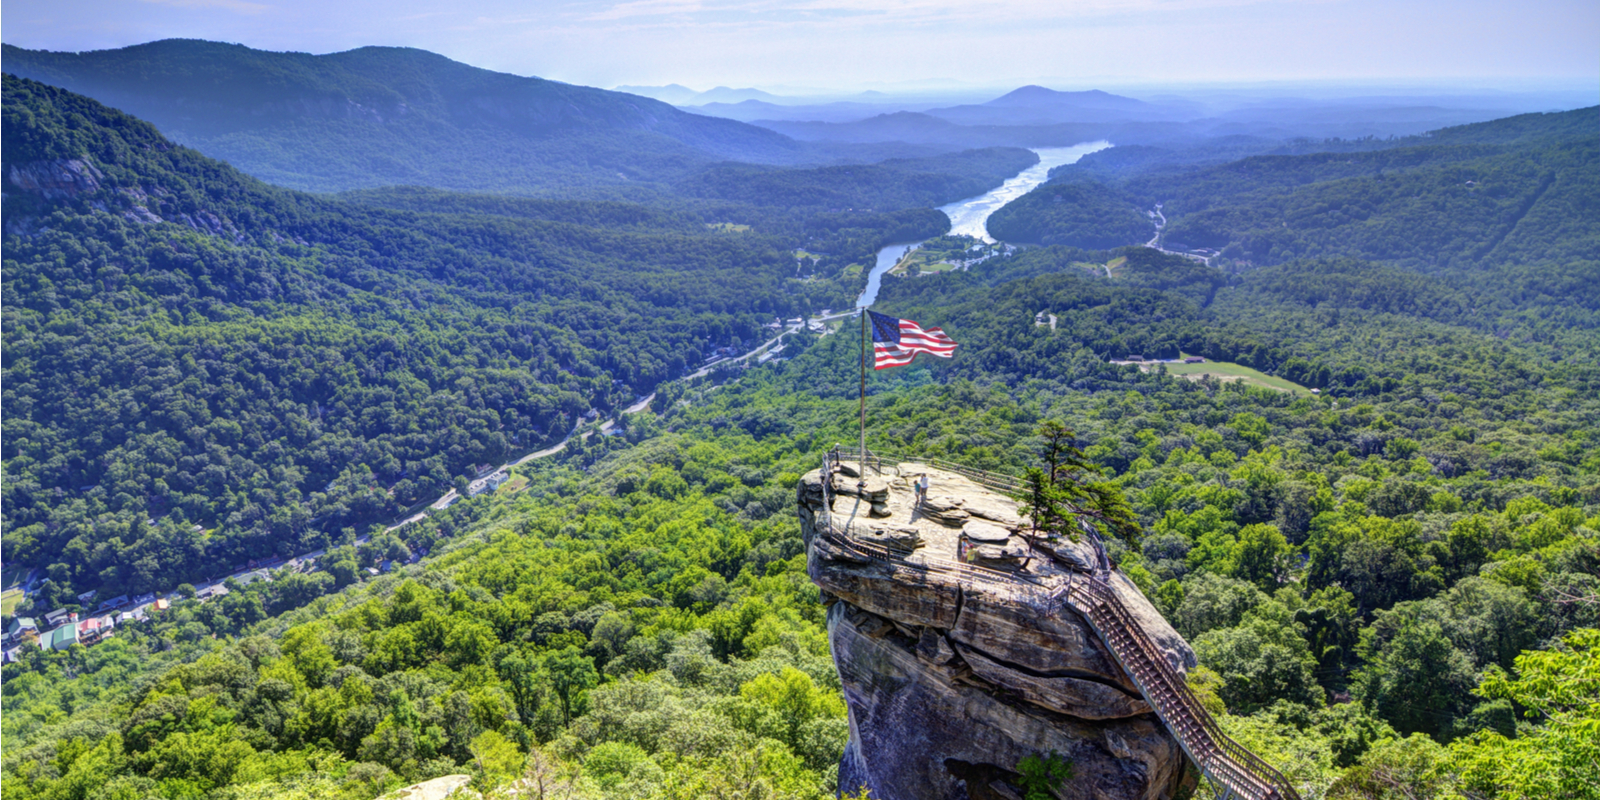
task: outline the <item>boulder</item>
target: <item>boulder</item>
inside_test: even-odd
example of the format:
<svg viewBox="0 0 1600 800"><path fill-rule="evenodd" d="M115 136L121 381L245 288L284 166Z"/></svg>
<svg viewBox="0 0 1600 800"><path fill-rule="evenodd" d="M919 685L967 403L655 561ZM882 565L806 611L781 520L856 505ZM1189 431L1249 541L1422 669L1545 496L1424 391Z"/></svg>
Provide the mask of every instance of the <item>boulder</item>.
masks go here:
<svg viewBox="0 0 1600 800"><path fill-rule="evenodd" d="M1026 526L1015 514L1016 502L952 474L931 472L936 491L918 508L902 481L872 482L851 493L855 480L834 479L839 490L832 510L822 508L821 473L805 475L797 492L809 574L829 600L829 639L849 710L851 738L840 763L840 789L849 792L865 786L880 800L968 799L1022 796L1015 767L1024 757L1054 750L1072 761L1075 777L1059 793L1060 798L1162 800L1192 789L1195 777L1179 747L1088 623L1056 599L1059 587L1095 561L1090 543L1048 542L1034 552L1014 532ZM1192 651L1129 581L1116 575L1110 584L1176 670L1195 664ZM963 535L975 562L992 569L984 573L963 572L952 566ZM873 543L899 554L888 557L851 549L849 542ZM886 515L861 514L863 501ZM839 539L817 535L829 527Z"/></svg>
<svg viewBox="0 0 1600 800"><path fill-rule="evenodd" d="M1009 529L996 524L978 520L970 520L963 525L962 532L971 542L986 543L1005 543L1011 536L1013 532Z"/></svg>

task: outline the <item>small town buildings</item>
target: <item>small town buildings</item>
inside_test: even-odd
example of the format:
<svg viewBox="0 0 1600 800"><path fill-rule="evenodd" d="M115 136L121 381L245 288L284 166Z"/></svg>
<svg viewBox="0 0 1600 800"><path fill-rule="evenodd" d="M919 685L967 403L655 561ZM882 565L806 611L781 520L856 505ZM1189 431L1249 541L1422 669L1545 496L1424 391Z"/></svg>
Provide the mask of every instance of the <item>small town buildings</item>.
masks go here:
<svg viewBox="0 0 1600 800"><path fill-rule="evenodd" d="M7 627L4 636L6 645L13 645L20 641L26 634L38 635L38 628L34 619L26 617L15 617Z"/></svg>
<svg viewBox="0 0 1600 800"><path fill-rule="evenodd" d="M1194 356L1190 356L1183 359L1184 363L1204 363L1205 361L1204 357Z"/></svg>
<svg viewBox="0 0 1600 800"><path fill-rule="evenodd" d="M230 592L228 588L221 584L214 584L198 591L196 597L200 602L205 602L228 595Z"/></svg>
<svg viewBox="0 0 1600 800"><path fill-rule="evenodd" d="M136 608L136 609L119 613L116 618L116 624L120 625L127 624L131 622L143 622L148 621L147 611L143 608Z"/></svg>
<svg viewBox="0 0 1600 800"><path fill-rule="evenodd" d="M114 620L109 616L104 617L93 617L78 624L78 643L85 645L92 645L110 636L114 628Z"/></svg>
<svg viewBox="0 0 1600 800"><path fill-rule="evenodd" d="M53 629L62 625L68 622L77 622L77 614L64 609L56 609L44 615L44 627L48 629Z"/></svg>
<svg viewBox="0 0 1600 800"><path fill-rule="evenodd" d="M120 595L101 603L97 609L101 611L119 608L130 604L130 597L127 595Z"/></svg>
<svg viewBox="0 0 1600 800"><path fill-rule="evenodd" d="M510 478L510 474L502 470L468 483L467 496L471 497L487 492L491 492L497 489Z"/></svg>
<svg viewBox="0 0 1600 800"><path fill-rule="evenodd" d="M39 641L40 649L64 650L78 643L78 624L74 622L62 626L50 631L42 636Z"/></svg>

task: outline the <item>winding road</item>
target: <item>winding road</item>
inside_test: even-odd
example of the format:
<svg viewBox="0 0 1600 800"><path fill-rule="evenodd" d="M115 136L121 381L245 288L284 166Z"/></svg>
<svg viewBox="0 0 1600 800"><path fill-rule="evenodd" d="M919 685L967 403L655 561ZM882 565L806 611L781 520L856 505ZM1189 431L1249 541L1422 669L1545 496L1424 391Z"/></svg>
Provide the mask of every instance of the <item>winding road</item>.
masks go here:
<svg viewBox="0 0 1600 800"><path fill-rule="evenodd" d="M1179 256L1199 261L1210 267L1210 258L1192 253L1168 250L1160 246L1160 240L1167 222L1162 212L1163 204L1157 203L1150 213L1151 217L1156 220L1156 230L1151 240L1143 246L1157 250L1163 253ZM1110 271L1107 267L1107 276L1110 277Z"/></svg>

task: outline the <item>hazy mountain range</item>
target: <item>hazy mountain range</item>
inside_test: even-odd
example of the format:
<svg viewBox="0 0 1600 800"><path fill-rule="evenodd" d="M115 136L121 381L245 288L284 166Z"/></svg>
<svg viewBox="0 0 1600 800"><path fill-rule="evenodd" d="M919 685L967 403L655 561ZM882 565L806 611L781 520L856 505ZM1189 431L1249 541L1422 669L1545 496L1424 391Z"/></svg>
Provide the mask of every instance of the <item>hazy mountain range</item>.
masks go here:
<svg viewBox="0 0 1600 800"><path fill-rule="evenodd" d="M640 96L479 69L417 49L373 47L326 55L265 52L238 45L189 40L167 40L115 50L63 54L4 46L5 71L78 92L153 122L170 138L227 161L264 180L297 189L332 191L400 184L479 190L544 191L573 186L600 186L675 179L702 165L728 160L768 164L824 163L923 154L927 151L803 144L770 129L679 110L669 104Z"/></svg>

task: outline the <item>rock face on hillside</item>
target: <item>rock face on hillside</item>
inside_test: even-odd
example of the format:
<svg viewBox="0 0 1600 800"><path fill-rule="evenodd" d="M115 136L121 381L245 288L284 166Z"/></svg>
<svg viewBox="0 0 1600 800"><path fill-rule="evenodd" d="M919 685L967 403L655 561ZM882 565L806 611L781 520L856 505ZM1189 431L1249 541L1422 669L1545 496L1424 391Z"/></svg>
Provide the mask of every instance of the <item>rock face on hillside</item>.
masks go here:
<svg viewBox="0 0 1600 800"><path fill-rule="evenodd" d="M822 471L805 475L798 488L798 508L807 544L809 574L825 593L831 647L849 707L851 738L840 767L840 787L848 792L865 785L882 800L979 800L1021 797L1016 766L1026 756L1055 751L1071 761L1074 776L1059 792L1060 798L1152 800L1171 797L1194 780L1182 751L1088 624L1071 611L1051 608L1034 593L876 561L840 547L821 532L849 525L853 539L911 552L909 562L949 563L970 552L969 562L1017 574L1049 586L1090 568L1097 556L1090 545L1065 542L1033 549L1016 533L1024 528L1015 502L956 475L905 462L860 482L855 476L832 476L832 509L825 508ZM1193 652L1133 586L1118 575L1112 584L1177 670L1194 665ZM913 508L912 478L927 473L933 484L923 508Z"/></svg>

